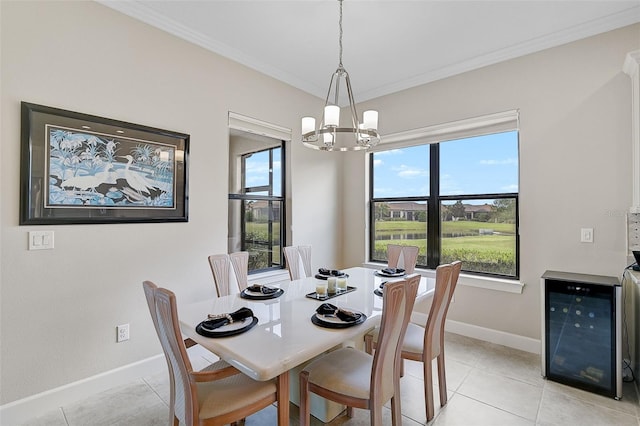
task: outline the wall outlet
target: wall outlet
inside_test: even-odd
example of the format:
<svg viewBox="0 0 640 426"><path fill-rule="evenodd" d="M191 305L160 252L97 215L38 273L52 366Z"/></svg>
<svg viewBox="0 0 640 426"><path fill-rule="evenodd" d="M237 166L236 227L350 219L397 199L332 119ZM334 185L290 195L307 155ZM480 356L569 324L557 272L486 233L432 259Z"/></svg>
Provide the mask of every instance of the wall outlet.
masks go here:
<svg viewBox="0 0 640 426"><path fill-rule="evenodd" d="M117 343L129 340L130 335L129 334L129 324L125 324L123 325L119 325L116 327L117 335Z"/></svg>
<svg viewBox="0 0 640 426"><path fill-rule="evenodd" d="M581 242L588 243L593 243L593 228L582 228L581 231Z"/></svg>

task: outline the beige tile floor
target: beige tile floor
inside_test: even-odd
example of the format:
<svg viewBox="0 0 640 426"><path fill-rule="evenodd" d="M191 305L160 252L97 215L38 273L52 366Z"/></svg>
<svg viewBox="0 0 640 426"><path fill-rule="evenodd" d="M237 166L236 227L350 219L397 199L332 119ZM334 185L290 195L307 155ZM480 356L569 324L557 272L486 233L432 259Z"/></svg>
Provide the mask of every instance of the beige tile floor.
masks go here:
<svg viewBox="0 0 640 426"><path fill-rule="evenodd" d="M640 426L640 407L634 384L625 382L622 400L618 401L542 379L540 375L540 356L453 334L447 334L445 347L447 351L446 364L449 402L444 408L437 407L435 419L428 425L439 426L470 426L474 425L499 426L539 425L578 426ZM41 425L52 426L95 426L108 425L147 426L168 424L168 378L164 373L148 377L68 405L27 422L25 426ZM405 375L402 380L402 401L403 425L413 426L426 424L423 393L422 368L420 363L407 362ZM276 426L276 408L271 406L246 419L246 426ZM356 410L355 416L351 419L341 416L333 420L330 425L369 425L368 411ZM201 368L210 361L208 352L197 346L189 349L196 368ZM291 425L298 424L298 411L296 405L291 405ZM384 408L385 425L391 424L390 409ZM314 426L322 423L312 418Z"/></svg>

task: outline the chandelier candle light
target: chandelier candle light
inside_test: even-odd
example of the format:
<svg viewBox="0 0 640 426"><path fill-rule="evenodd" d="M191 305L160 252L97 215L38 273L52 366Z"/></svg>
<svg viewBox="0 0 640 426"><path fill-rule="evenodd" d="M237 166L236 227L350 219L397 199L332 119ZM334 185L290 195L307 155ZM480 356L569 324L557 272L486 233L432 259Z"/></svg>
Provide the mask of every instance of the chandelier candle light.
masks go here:
<svg viewBox="0 0 640 426"><path fill-rule="evenodd" d="M331 151L351 151L364 150L376 146L380 141L380 136L377 131L378 123L378 112L373 110L364 111L362 124L358 119L349 76L342 63L342 37L343 33L342 24L342 0L339 0L340 6L339 31L339 64L337 69L332 75L326 99L320 126L316 129L316 120L312 117L303 117L301 125L302 141L305 146L318 150ZM351 127L340 127L340 107L338 103L342 79L344 80L351 116ZM338 134L347 134L342 139Z"/></svg>

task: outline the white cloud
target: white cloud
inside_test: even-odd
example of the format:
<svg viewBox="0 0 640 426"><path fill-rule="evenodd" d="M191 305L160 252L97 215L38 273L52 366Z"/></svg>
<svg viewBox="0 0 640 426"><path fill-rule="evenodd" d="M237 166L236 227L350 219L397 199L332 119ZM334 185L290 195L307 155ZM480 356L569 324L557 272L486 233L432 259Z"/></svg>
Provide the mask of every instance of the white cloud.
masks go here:
<svg viewBox="0 0 640 426"><path fill-rule="evenodd" d="M393 155L402 154L404 150L400 149L391 149L393 150L389 150L377 152L375 154L376 157L384 155Z"/></svg>
<svg viewBox="0 0 640 426"><path fill-rule="evenodd" d="M494 165L510 165L515 164L517 166L518 162L517 158L506 158L508 159L495 160L497 159L481 160L480 159L480 164L485 165L493 166Z"/></svg>
<svg viewBox="0 0 640 426"><path fill-rule="evenodd" d="M374 162L373 163L374 167L377 167L382 165L383 163L383 161L379 159L374 159Z"/></svg>
<svg viewBox="0 0 640 426"><path fill-rule="evenodd" d="M404 178L411 179L419 177L428 177L429 174L428 170L413 167L402 165L393 170L398 172L398 177Z"/></svg>
<svg viewBox="0 0 640 426"><path fill-rule="evenodd" d="M512 185L507 185L502 187L501 189L502 189L506 192L518 192L518 185L516 184L510 184Z"/></svg>

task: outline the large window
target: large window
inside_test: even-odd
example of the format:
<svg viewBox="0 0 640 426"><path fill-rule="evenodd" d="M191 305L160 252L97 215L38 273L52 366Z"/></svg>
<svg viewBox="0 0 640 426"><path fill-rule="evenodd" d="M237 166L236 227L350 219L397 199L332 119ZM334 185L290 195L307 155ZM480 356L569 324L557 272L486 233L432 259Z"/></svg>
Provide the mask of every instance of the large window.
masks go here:
<svg viewBox="0 0 640 426"><path fill-rule="evenodd" d="M285 157L285 141L254 133L232 129L230 134L229 155L230 174L229 179L229 211L228 252L249 251L249 272L253 273L273 269L280 269L284 266L282 249L285 239L285 200L284 193L285 175L284 171Z"/></svg>
<svg viewBox="0 0 640 426"><path fill-rule="evenodd" d="M425 141L413 140L409 147L396 145L391 149L375 152L370 155L371 180L370 187L370 260L386 262L386 246L390 243L416 246L420 248L418 266L433 269L439 264L459 260L463 261L463 270L467 272L513 278L519 277L518 242L518 130L487 133L486 129L481 135L472 136L468 130L463 138L452 139L429 137Z"/></svg>

